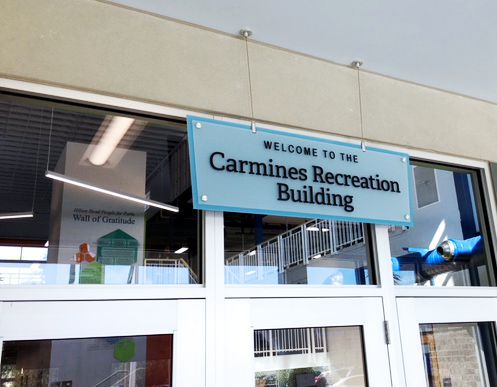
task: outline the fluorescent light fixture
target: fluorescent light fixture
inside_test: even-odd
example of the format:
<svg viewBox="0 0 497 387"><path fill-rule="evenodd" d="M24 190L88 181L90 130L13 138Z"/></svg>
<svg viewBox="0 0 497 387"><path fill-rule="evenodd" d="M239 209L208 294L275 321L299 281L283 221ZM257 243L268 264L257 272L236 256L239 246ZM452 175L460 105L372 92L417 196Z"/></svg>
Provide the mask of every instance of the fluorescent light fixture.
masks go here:
<svg viewBox="0 0 497 387"><path fill-rule="evenodd" d="M328 232L331 230L328 228L322 228L321 231L324 232Z"/></svg>
<svg viewBox="0 0 497 387"><path fill-rule="evenodd" d="M311 227L307 227L307 231L310 231L315 232L319 231L319 228L315 226L309 226Z"/></svg>
<svg viewBox="0 0 497 387"><path fill-rule="evenodd" d="M110 190L96 186L78 179L76 179L51 171L46 171L45 176L52 179L87 189L123 199L150 206L174 212L179 212L179 208L174 206L169 205L159 202L151 200L125 193Z"/></svg>
<svg viewBox="0 0 497 387"><path fill-rule="evenodd" d="M88 159L93 165L100 166L105 164L114 151L121 140L135 121L134 119L126 117L114 116L111 120L102 136L90 155Z"/></svg>
<svg viewBox="0 0 497 387"><path fill-rule="evenodd" d="M176 254L180 254L185 252L190 248L186 247L182 247L177 250L173 252Z"/></svg>
<svg viewBox="0 0 497 387"><path fill-rule="evenodd" d="M322 255L320 254L318 254L312 257L314 259L318 259L322 257Z"/></svg>
<svg viewBox="0 0 497 387"><path fill-rule="evenodd" d="M14 213L0 213L0 220L13 219L29 218L33 218L34 215L33 212L18 212Z"/></svg>
<svg viewBox="0 0 497 387"><path fill-rule="evenodd" d="M248 256L252 256L256 255L256 250L254 250L250 252L249 251Z"/></svg>

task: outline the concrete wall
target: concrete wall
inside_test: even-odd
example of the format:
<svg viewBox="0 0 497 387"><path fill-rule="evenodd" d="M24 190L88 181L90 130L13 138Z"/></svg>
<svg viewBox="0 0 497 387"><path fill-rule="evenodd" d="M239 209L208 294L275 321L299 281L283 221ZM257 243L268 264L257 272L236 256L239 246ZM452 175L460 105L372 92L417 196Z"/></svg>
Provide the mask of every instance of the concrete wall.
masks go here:
<svg viewBox="0 0 497 387"><path fill-rule="evenodd" d="M1 0L0 5L0 77L18 79L94 92L237 117L250 117L248 81L244 43L240 38L214 32L95 0ZM365 138L377 141L497 162L497 105L451 94L369 73L362 72L362 82ZM361 136L356 73L349 68L257 43L250 43L255 117L261 121L354 137Z"/></svg>

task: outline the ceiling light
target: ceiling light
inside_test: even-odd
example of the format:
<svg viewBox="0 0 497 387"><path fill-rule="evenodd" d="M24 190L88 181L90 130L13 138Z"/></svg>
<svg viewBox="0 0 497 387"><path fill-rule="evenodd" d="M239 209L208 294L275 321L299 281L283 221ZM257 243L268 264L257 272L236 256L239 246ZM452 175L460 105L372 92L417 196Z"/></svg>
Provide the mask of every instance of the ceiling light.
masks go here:
<svg viewBox="0 0 497 387"><path fill-rule="evenodd" d="M11 219L31 218L33 218L34 214L33 212L18 212L14 213L0 213L0 220Z"/></svg>
<svg viewBox="0 0 497 387"><path fill-rule="evenodd" d="M311 231L314 232L319 231L319 228L315 226L309 226L311 227L307 227L307 231Z"/></svg>
<svg viewBox="0 0 497 387"><path fill-rule="evenodd" d="M114 116L111 120L102 136L90 155L88 159L93 165L100 166L105 164L131 126L132 126L135 121L134 119L128 117Z"/></svg>
<svg viewBox="0 0 497 387"><path fill-rule="evenodd" d="M330 231L329 228L322 228L321 231L324 232L329 232Z"/></svg>
<svg viewBox="0 0 497 387"><path fill-rule="evenodd" d="M177 250L173 252L176 254L180 254L185 252L190 248L186 247L182 247Z"/></svg>
<svg viewBox="0 0 497 387"><path fill-rule="evenodd" d="M254 250L250 252L249 251L248 256L252 256L256 255L256 250Z"/></svg>
<svg viewBox="0 0 497 387"><path fill-rule="evenodd" d="M318 259L322 257L322 255L320 254L318 254L312 257L314 259Z"/></svg>
<svg viewBox="0 0 497 387"><path fill-rule="evenodd" d="M44 247L49 247L49 242L48 239L44 245Z"/></svg>
<svg viewBox="0 0 497 387"><path fill-rule="evenodd" d="M137 196L133 195L110 190L96 186L78 179L76 179L51 171L46 171L45 176L52 179L87 189L123 199L150 206L174 212L179 212L179 208L174 206L169 205Z"/></svg>

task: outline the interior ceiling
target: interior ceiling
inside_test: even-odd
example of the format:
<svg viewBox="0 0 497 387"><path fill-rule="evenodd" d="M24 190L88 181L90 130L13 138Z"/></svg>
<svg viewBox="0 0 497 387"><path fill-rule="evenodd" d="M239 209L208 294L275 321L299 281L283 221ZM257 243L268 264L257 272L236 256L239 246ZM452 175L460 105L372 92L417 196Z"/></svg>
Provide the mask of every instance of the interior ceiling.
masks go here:
<svg viewBox="0 0 497 387"><path fill-rule="evenodd" d="M291 0L251 1L229 0L116 0L112 2L233 34L246 27L253 30L252 39L343 64L350 64L353 60L360 59L364 61L364 69L409 81L490 101L497 102L497 32L495 25L497 10L497 2L492 0L471 0L407 1L387 0L367 1L325 0L303 1Z"/></svg>
<svg viewBox="0 0 497 387"><path fill-rule="evenodd" d="M37 220L48 224L48 218L52 193L52 180L44 177L49 156L49 169L53 170L68 141L90 144L102 123L107 112L72 109L72 111L55 108L53 112L53 124L51 129L51 119L52 109L48 106L36 106L7 99L0 101L0 213L31 211L34 195L35 199L34 207ZM184 123L169 122L164 120L161 126L149 121L138 136L129 130L119 144L119 148L141 150L147 152L147 176L151 175L161 163L186 135ZM10 235L13 227L26 227L27 222L0 222L0 236ZM44 233L48 230L48 226L43 230L38 223L38 228ZM38 234L32 231L32 235Z"/></svg>

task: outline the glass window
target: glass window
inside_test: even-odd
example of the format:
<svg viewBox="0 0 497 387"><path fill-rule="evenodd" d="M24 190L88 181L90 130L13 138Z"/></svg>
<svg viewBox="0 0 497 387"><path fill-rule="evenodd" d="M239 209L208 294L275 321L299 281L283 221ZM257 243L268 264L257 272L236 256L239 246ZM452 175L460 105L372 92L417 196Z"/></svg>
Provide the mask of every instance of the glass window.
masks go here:
<svg viewBox="0 0 497 387"><path fill-rule="evenodd" d="M495 337L492 324L487 322L481 323L426 324L420 325L421 342L427 382L430 387L444 387L493 386L497 385L497 372L495 368L496 359L495 352Z"/></svg>
<svg viewBox="0 0 497 387"><path fill-rule="evenodd" d="M362 332L361 327L318 327L316 328L299 328L259 330L254 331L255 383L255 387L317 386L315 387L334 386L367 386L363 349Z"/></svg>
<svg viewBox="0 0 497 387"><path fill-rule="evenodd" d="M186 126L183 122L23 97L2 93L0 97L0 177L2 182L0 190L0 284L193 284L201 282L201 213L193 209L189 165Z"/></svg>
<svg viewBox="0 0 497 387"><path fill-rule="evenodd" d="M417 204L414 209L414 227L390 227L389 235L395 284L400 285L441 286L488 286L494 283L491 264L491 253L485 221L484 210L481 194L479 174L473 170L414 161L412 169L414 179Z"/></svg>
<svg viewBox="0 0 497 387"><path fill-rule="evenodd" d="M414 178L417 203L417 208L422 208L439 201L437 183L435 171L433 168L428 168L420 166L415 166L413 169Z"/></svg>
<svg viewBox="0 0 497 387"><path fill-rule="evenodd" d="M310 220L284 217L234 213L224 213L225 266L226 284L316 284L335 285L368 284L374 283L371 267L370 255L370 239L368 228L360 223L314 219Z"/></svg>
<svg viewBox="0 0 497 387"><path fill-rule="evenodd" d="M117 337L30 341L7 341L3 343L0 386L5 387L24 386L31 387L124 386L136 387L143 386L158 386L171 387L172 377L172 335L158 335L152 336Z"/></svg>

